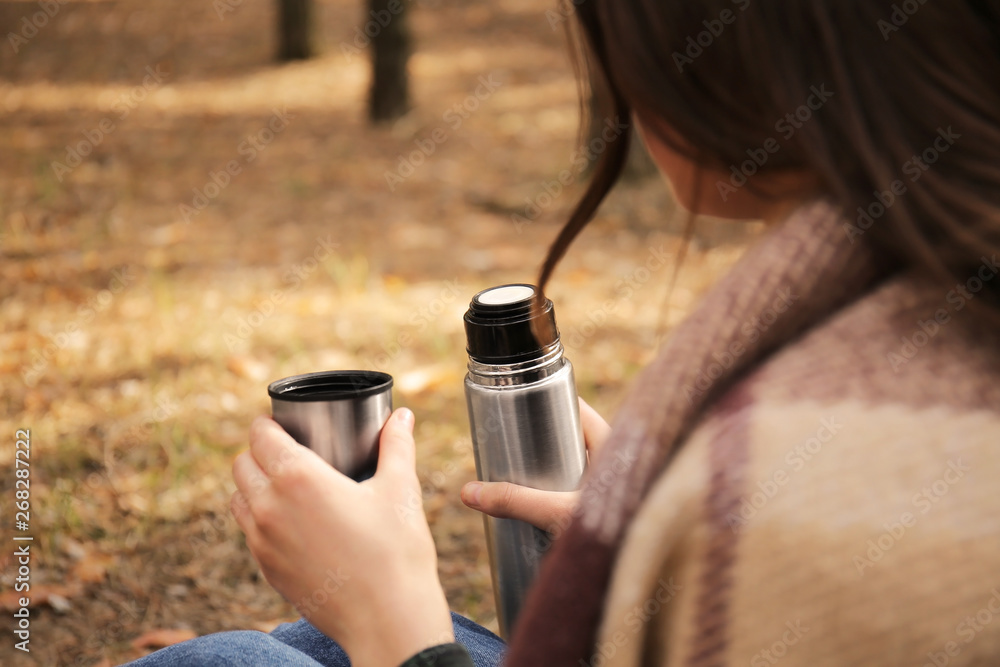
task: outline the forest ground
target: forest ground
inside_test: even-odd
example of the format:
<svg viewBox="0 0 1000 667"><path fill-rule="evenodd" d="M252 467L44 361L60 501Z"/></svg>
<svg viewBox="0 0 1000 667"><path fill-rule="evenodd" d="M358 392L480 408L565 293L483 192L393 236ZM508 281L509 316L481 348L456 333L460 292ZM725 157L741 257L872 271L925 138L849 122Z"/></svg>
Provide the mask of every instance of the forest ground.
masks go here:
<svg viewBox="0 0 1000 667"><path fill-rule="evenodd" d="M272 1L213 2L209 0L70 0L23 44L0 43L0 356L0 542L12 546L15 429L31 431L32 653L16 652L9 632L0 643L0 664L115 665L174 639L231 629L269 629L296 614L262 579L228 510L231 461L245 447L250 419L268 411L267 382L291 374L329 368L377 368L395 375L395 402L414 409L423 500L439 550L441 577L452 608L496 629L481 517L461 505L457 490L475 475L462 392L465 359L462 314L473 293L501 282L533 281L542 256L582 189L586 176L573 168L578 124L577 91L559 16L528 0L412 2L414 111L389 127L366 124L367 54L351 50L365 19L359 2L320 0L316 25L321 54L311 61L274 65ZM666 294L684 223L659 177L620 185L561 265L549 289L582 395L609 417L662 338L741 252L758 228L700 220L674 292ZM0 607L15 609L13 547L0 549ZM38 4L0 1L0 26L16 32ZM572 170L569 186L555 180L564 169Z"/></svg>

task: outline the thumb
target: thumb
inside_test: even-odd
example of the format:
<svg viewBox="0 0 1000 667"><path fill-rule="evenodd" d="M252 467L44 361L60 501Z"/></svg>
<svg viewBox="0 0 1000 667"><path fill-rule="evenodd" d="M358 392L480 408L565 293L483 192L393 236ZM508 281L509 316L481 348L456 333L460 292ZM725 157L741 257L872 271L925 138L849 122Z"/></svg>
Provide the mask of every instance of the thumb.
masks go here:
<svg viewBox="0 0 1000 667"><path fill-rule="evenodd" d="M470 482L463 487L461 494L463 502L471 508L476 509L496 518L505 518L522 520L538 528L549 532L558 533L568 526L578 499L578 492L557 492L541 490L505 482Z"/></svg>
<svg viewBox="0 0 1000 667"><path fill-rule="evenodd" d="M413 436L414 416L413 412L407 408L398 408L387 420L380 434L378 460L374 479L379 480L385 479L394 484L416 480L415 459L415 444Z"/></svg>

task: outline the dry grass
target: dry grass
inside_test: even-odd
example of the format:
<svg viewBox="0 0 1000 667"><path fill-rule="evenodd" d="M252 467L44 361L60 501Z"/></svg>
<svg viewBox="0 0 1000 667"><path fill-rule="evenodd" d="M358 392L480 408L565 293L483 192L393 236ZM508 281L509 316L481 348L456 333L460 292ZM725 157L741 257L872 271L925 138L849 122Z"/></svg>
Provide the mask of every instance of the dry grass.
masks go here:
<svg viewBox="0 0 1000 667"><path fill-rule="evenodd" d="M414 408L425 503L440 550L442 578L454 609L495 627L480 517L462 507L456 491L474 475L463 400L464 346L461 318L471 294L494 283L531 280L547 245L580 190L576 183L520 231L510 220L569 162L577 126L575 88L561 38L535 4L510 0L489 4L443 1L418 6L413 15L419 53L413 62L416 110L392 128L372 129L363 122L365 62L346 58L338 45L352 38L362 12L357 2L321 1L323 56L309 63L272 67L271 2L246 0L222 21L208 0L71 2L16 55L4 43L0 60L0 171L0 369L3 377L0 462L0 540L11 545L14 429L32 429L33 592L40 603L34 612L31 656L13 650L9 634L0 646L0 664L113 664L142 653L129 642L151 628L187 628L198 634L237 628L267 628L294 613L261 579L228 512L231 460L245 445L248 421L268 409L265 384L284 375L327 368L382 368L397 377L396 402ZM602 411L612 414L630 379L654 353L657 340L740 253L747 231L704 223L669 303L664 302L670 267L645 272L654 250L677 255L674 207L658 179L621 187L566 260L550 289L583 395ZM178 208L231 160L243 160L239 144L268 124L274 107L287 108L292 120L190 223ZM437 127L446 127L446 142L391 193L384 176ZM109 116L117 127L61 182L50 165ZM490 73L503 84L454 130L443 117ZM119 121L114 104L159 63L171 73ZM0 556L0 601L10 603L13 566L8 548ZM0 16L17 22L34 4L0 3ZM631 296L618 282L632 280Z"/></svg>

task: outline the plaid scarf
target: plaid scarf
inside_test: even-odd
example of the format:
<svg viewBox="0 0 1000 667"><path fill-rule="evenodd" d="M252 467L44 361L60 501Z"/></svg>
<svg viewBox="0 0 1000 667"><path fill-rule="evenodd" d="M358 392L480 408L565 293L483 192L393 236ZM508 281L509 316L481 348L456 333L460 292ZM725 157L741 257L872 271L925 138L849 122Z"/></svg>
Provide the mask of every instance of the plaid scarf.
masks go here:
<svg viewBox="0 0 1000 667"><path fill-rule="evenodd" d="M506 663L517 667L590 665L611 576L626 530L647 494L692 429L727 389L772 353L871 289L885 272L865 240L848 238L840 214L830 205L820 201L802 207L748 251L736 267L705 296L694 313L674 331L656 359L640 376L615 419L611 434L586 476L577 515L547 556L513 636ZM735 533L718 530L712 552L722 560L734 558ZM726 517L738 500L724 495L712 512ZM780 295L791 285L797 298L794 308L781 308ZM744 329L747 322L759 322L749 337Z"/></svg>

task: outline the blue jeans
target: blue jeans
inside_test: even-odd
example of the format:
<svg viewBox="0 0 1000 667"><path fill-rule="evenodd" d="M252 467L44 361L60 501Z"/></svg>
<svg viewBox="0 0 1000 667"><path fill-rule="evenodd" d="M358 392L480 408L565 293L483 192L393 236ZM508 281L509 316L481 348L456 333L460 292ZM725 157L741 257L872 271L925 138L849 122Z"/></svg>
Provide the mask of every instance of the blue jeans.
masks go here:
<svg viewBox="0 0 1000 667"><path fill-rule="evenodd" d="M232 631L207 635L162 649L128 664L128 667L240 667L269 666L296 667L349 667L351 663L339 645L312 626L304 618L292 623L282 624L269 634L253 631ZM466 647L477 667L500 667L506 646L503 640L485 628L457 614L452 613L456 641Z"/></svg>

